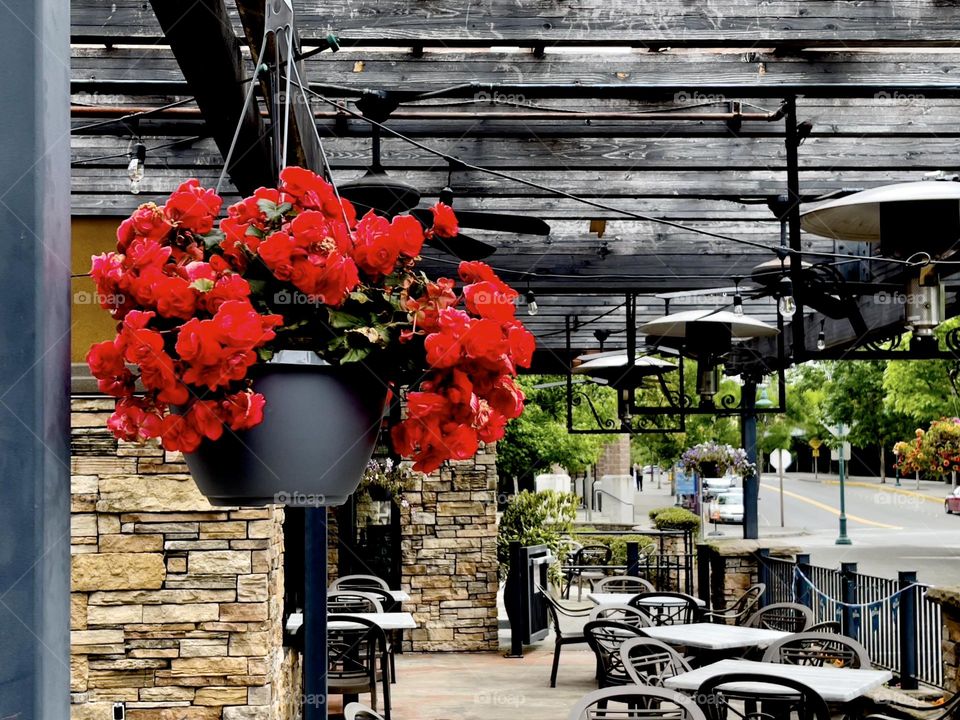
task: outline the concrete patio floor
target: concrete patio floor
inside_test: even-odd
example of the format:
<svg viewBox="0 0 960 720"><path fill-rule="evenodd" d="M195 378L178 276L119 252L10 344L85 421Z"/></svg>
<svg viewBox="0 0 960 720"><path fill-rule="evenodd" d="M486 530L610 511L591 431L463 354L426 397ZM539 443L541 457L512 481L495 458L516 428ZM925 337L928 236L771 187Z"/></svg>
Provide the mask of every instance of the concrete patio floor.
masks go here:
<svg viewBox="0 0 960 720"><path fill-rule="evenodd" d="M391 687L393 720L490 720L498 718L521 717L525 720L564 720L577 700L596 687L594 655L585 647L565 647L562 652L556 689L549 686L553 647L552 641L525 648L523 659L506 658L503 653L407 653L396 656L398 683ZM330 699L330 715L341 712L341 698L333 695ZM362 695L359 700L368 705L370 695Z"/></svg>

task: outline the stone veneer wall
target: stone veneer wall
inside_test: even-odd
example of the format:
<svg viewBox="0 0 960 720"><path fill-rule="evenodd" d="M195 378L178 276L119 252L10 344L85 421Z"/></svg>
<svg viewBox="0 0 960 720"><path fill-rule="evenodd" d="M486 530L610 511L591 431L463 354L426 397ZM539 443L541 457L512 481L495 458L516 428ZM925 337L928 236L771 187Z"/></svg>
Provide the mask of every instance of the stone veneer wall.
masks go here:
<svg viewBox="0 0 960 720"><path fill-rule="evenodd" d="M113 702L125 702L128 720L293 720L296 709L290 706L300 695L296 654L282 648L283 549L282 508L212 508L198 492L179 456L155 447L118 444L103 426L114 404L108 399L74 399L72 423L72 509L71 680L72 720L111 719Z"/></svg>
<svg viewBox="0 0 960 720"><path fill-rule="evenodd" d="M960 586L930 588L927 592L927 598L936 601L941 605L942 613L942 640L943 676L944 688L951 693L960 692Z"/></svg>
<svg viewBox="0 0 960 720"><path fill-rule="evenodd" d="M603 451L597 465L597 476L602 477L606 475L630 475L632 466L631 455L630 436L625 434L617 435L611 442L604 446Z"/></svg>
<svg viewBox="0 0 960 720"><path fill-rule="evenodd" d="M412 599L408 605L418 622L418 629L405 634L406 648L418 651L490 651L498 648L496 598L498 587L496 544L497 538L497 481L495 445L491 444L482 448L474 459L450 463L425 478L404 495L410 504L402 513L402 582Z"/></svg>

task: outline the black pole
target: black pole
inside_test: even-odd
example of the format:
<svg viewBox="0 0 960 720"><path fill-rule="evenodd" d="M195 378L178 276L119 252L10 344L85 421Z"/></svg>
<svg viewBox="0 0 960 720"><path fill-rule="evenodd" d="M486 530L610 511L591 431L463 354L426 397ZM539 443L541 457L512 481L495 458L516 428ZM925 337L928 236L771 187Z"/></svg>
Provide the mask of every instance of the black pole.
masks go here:
<svg viewBox="0 0 960 720"><path fill-rule="evenodd" d="M626 543L626 548L627 570L626 574L634 577L639 576L639 543L632 541Z"/></svg>
<svg viewBox="0 0 960 720"><path fill-rule="evenodd" d="M510 653L506 657L513 658L523 658L523 650L524 624L522 594L525 590L522 586L521 557L522 543L513 540L509 545L509 561L508 576L504 591L505 595L504 600L510 623L511 645Z"/></svg>
<svg viewBox="0 0 960 720"><path fill-rule="evenodd" d="M66 0L8 0L0 5L0 63L7 69L1 82L7 102L0 142L3 171L0 177L0 225L6 262L0 263L0 290L4 307L0 315L0 534L3 549L0 575L0 717L39 720L61 720L69 717L70 479L69 467L70 291L69 72L68 68L70 7ZM74 267L73 272L87 272L88 265Z"/></svg>
<svg viewBox="0 0 960 720"><path fill-rule="evenodd" d="M741 392L741 405L744 410L741 416L741 429L742 445L746 452L748 461L754 468L757 461L757 419L755 408L757 385L754 380L747 380L743 385ZM744 539L758 539L758 504L759 486L758 471L754 469L746 474L743 480L744 510L743 535Z"/></svg>
<svg viewBox="0 0 960 720"><path fill-rule="evenodd" d="M913 690L918 688L917 675L918 666L917 641L917 601L919 588L915 586L917 579L916 571L899 571L898 576L898 584L901 591L898 616L899 626L900 652L900 688L906 690Z"/></svg>
<svg viewBox="0 0 960 720"><path fill-rule="evenodd" d="M312 507L304 509L304 621L302 631L304 635L303 676L303 720L327 720L327 640L326 636L327 596L327 509L323 507Z"/></svg>
<svg viewBox="0 0 960 720"><path fill-rule="evenodd" d="M858 603L858 591L856 577L858 567L857 563L846 563L841 563L840 571L841 577L841 596L844 604L841 611L842 621L842 634L857 640L859 636L860 614L860 608L852 607Z"/></svg>
<svg viewBox="0 0 960 720"><path fill-rule="evenodd" d="M787 165L787 183L788 201L786 218L789 232L789 243L791 250L796 251L791 255L789 271L796 303L796 311L791 321L793 359L797 364L805 361L805 336L803 298L803 277L801 249L800 188L798 148L802 139L798 130L796 96L791 96L784 103L783 108L785 115L785 149Z"/></svg>

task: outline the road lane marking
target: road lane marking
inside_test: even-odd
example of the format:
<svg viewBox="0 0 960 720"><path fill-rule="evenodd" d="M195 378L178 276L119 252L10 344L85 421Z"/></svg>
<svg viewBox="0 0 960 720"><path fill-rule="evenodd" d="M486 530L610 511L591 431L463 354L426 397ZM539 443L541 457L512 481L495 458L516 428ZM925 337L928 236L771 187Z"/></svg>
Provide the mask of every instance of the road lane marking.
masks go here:
<svg viewBox="0 0 960 720"><path fill-rule="evenodd" d="M883 485L857 481L845 481L845 485L850 486L877 490L882 492L886 492L921 498L925 500L939 504L943 503L945 499L940 497L896 487L887 487ZM838 486L840 481L828 480L823 484Z"/></svg>
<svg viewBox="0 0 960 720"><path fill-rule="evenodd" d="M788 497L794 498L829 512L839 517L841 512L831 506L790 491L784 490L783 494ZM847 513L847 520L884 529L900 530L904 527L891 525L871 520ZM778 487L761 483L760 486L775 492L780 492Z"/></svg>

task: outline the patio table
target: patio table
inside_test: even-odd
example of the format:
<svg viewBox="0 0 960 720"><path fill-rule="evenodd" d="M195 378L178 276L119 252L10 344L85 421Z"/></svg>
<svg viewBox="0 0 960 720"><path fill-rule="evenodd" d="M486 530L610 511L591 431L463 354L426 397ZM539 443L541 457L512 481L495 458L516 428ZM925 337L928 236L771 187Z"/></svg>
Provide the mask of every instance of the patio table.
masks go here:
<svg viewBox="0 0 960 720"><path fill-rule="evenodd" d="M406 630L417 629L417 623L410 612L397 612L395 613L335 613L339 616L346 617L354 617L371 621L385 631ZM303 613L292 613L289 617L286 624L286 631L295 634L303 624ZM335 629L346 629L352 624L347 621L337 621L328 624L328 628Z"/></svg>
<svg viewBox="0 0 960 720"><path fill-rule="evenodd" d="M606 605L625 604L638 593L632 592L609 593L603 592L592 592L587 594L588 599L600 606ZM662 607L679 605L678 599L670 596L649 596L638 602L643 605ZM705 602L698 598L694 598L699 607L705 607Z"/></svg>
<svg viewBox="0 0 960 720"><path fill-rule="evenodd" d="M827 703L849 703L890 681L893 676L890 671L873 669L858 669L793 665L733 659L725 659L665 680L664 685L672 689L695 692L705 680L721 674L743 672L780 678L791 678L812 687ZM731 689L735 688L740 691L769 691L770 687L761 683L739 682L731 684Z"/></svg>
<svg viewBox="0 0 960 720"><path fill-rule="evenodd" d="M792 633L758 628L724 625L712 623L691 623L643 628L644 634L667 643L710 651L718 651L739 650L751 648L764 648L773 642Z"/></svg>

